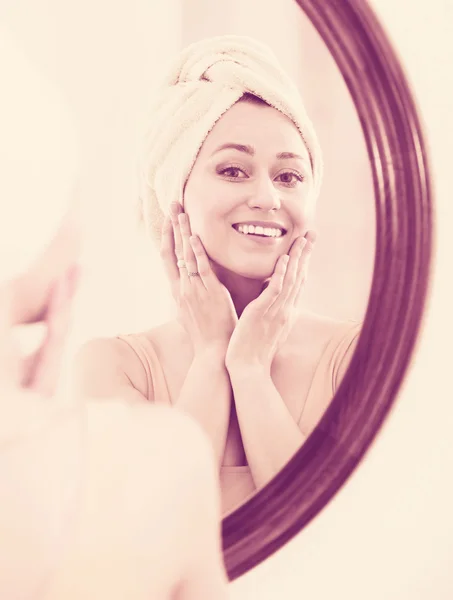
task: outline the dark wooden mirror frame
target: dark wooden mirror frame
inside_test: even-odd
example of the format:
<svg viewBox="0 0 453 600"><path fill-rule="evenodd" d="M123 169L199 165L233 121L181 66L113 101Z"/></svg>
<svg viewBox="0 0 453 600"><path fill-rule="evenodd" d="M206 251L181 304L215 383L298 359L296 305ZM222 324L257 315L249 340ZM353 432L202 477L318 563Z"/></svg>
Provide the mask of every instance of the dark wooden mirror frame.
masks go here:
<svg viewBox="0 0 453 600"><path fill-rule="evenodd" d="M414 349L424 310L428 290L432 248L432 203L427 154L417 110L400 63L383 29L366 0L296 0L302 10L306 13L328 47L346 82L361 122L372 170L376 205L376 249L372 287L362 332L348 371L335 397L318 426L299 451L276 477L246 503L222 521L224 559L230 580L234 580L273 554L308 524L333 497L361 460L381 427L395 400Z"/></svg>

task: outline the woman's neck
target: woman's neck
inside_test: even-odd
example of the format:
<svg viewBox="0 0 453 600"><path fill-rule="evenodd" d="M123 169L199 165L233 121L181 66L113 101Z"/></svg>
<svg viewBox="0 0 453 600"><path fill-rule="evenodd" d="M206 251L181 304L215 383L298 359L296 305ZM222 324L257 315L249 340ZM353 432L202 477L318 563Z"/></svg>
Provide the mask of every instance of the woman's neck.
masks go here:
<svg viewBox="0 0 453 600"><path fill-rule="evenodd" d="M242 276L227 270L219 267L216 264L215 271L220 282L228 289L235 307L238 317L240 317L242 313L249 303L256 299L262 293L265 282L261 280L248 278Z"/></svg>

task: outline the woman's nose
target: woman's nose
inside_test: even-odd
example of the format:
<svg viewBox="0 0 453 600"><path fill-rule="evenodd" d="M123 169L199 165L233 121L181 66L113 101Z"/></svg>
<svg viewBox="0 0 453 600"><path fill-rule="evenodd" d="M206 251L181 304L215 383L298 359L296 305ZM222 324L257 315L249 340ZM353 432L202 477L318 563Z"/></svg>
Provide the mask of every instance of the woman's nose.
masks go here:
<svg viewBox="0 0 453 600"><path fill-rule="evenodd" d="M273 184L274 183L268 180L260 180L257 184L255 189L248 202L250 208L257 208L264 211L277 210L280 208L281 204L278 191Z"/></svg>

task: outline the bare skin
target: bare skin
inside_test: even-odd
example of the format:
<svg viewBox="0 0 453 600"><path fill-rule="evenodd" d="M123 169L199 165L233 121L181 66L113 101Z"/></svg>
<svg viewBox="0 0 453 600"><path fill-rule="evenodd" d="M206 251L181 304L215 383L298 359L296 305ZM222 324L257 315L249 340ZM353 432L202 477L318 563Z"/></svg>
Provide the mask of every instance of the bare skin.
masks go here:
<svg viewBox="0 0 453 600"><path fill-rule="evenodd" d="M161 252L178 312L177 320L146 332L158 351L173 405L195 418L202 426L215 449L218 465L249 465L257 488L268 482L298 450L324 413L330 398L321 398L316 407L297 425L303 394L307 390L326 345L344 324L299 310L300 302L316 237L312 227L315 203L308 151L291 121L270 107L239 102L223 115L205 141L184 190L184 206L174 205L163 226ZM146 395L146 380L142 365L133 351L119 339L91 341L79 354L75 380L78 393L94 392L101 396L116 390L128 398L143 401ZM233 225L259 221L280 225L283 235L264 244L252 236L240 234ZM353 345L342 366L342 376L353 351Z"/></svg>

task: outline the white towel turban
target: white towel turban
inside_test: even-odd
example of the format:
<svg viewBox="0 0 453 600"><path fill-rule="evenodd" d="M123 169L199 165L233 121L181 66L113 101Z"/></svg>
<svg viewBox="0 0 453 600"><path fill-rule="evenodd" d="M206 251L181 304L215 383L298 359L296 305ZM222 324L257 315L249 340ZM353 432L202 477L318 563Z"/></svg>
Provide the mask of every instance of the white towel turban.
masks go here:
<svg viewBox="0 0 453 600"><path fill-rule="evenodd" d="M257 96L292 120L300 132L310 154L314 181L314 193L318 196L322 175L322 157L317 137L311 122L307 115L297 86L282 69L275 56L266 45L244 36L227 35L206 39L190 45L180 53L159 91L157 103L152 108L151 117L140 162L140 200L141 216L149 233L154 240L159 241L164 217L173 201L183 204L183 190L204 140L222 115L238 101L245 92Z"/></svg>

